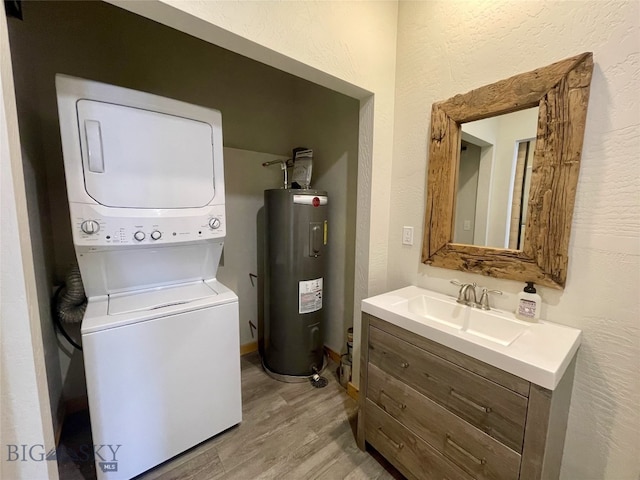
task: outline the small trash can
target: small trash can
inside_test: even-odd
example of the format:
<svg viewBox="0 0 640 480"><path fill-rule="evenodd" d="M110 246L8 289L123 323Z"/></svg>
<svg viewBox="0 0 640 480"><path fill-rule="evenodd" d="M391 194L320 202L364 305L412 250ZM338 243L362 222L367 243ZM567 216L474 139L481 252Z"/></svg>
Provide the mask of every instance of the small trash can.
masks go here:
<svg viewBox="0 0 640 480"><path fill-rule="evenodd" d="M349 359L347 354L342 354L339 371L339 380L341 385L346 388L350 380L351 382L352 363Z"/></svg>

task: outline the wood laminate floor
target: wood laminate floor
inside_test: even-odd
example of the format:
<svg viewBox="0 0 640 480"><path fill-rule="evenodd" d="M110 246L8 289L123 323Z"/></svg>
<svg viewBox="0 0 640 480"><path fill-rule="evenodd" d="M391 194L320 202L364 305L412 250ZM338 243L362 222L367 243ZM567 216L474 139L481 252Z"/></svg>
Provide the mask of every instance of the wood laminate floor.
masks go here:
<svg viewBox="0 0 640 480"><path fill-rule="evenodd" d="M313 388L308 382L293 384L276 381L264 373L257 354L249 354L241 359L242 377L243 419L241 424L197 446L137 478L143 480L190 479L195 480L234 479L244 480L257 479L351 479L399 479L403 478L390 464L373 452L362 452L357 448L355 437L356 403L338 383L335 372L336 364L330 364L323 374L330 382L322 389ZM62 449L72 451L88 439L89 431L87 412L70 419L63 430ZM61 480L92 479L96 477L93 462L73 460L62 455L58 461Z"/></svg>

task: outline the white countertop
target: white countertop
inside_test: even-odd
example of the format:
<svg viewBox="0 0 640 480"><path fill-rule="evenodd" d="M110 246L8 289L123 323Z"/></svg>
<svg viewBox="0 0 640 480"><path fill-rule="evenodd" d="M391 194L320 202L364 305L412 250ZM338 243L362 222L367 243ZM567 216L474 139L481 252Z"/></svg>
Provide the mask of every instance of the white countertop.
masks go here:
<svg viewBox="0 0 640 480"><path fill-rule="evenodd" d="M455 299L449 296L414 286L411 286L362 300L362 311L419 335L439 343L550 390L555 389L577 351L581 341L581 331L573 328L541 320L526 327L525 331L509 345L503 345L467 332L432 320L409 310L409 299L423 295L450 301ZM509 313L496 309L493 311L508 315Z"/></svg>

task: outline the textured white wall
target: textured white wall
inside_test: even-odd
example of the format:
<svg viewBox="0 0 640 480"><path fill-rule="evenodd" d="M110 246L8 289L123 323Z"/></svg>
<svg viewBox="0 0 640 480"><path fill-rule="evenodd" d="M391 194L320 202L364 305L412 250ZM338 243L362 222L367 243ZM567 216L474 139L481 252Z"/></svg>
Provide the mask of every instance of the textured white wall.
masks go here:
<svg viewBox="0 0 640 480"><path fill-rule="evenodd" d="M541 288L543 318L582 329L584 336L579 353L561 476L564 480L637 479L640 474L640 330L640 264L640 61L639 2L520 2L432 1L428 2L400 2L399 11L395 132L389 244L389 289L414 284L453 294L456 288L447 283L452 278L476 282L507 292L495 302L500 308L515 308L515 296L522 284L420 265L420 245L401 246L401 226L415 225L418 239L422 231L430 104L515 74L521 73L585 51L593 51L595 64L570 247L569 277L564 292Z"/></svg>

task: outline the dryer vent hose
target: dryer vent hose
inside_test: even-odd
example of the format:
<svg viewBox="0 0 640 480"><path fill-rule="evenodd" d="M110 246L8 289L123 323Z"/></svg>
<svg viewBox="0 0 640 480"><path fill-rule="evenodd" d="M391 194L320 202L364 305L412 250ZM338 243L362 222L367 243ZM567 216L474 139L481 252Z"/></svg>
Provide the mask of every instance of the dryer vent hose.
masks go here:
<svg viewBox="0 0 640 480"><path fill-rule="evenodd" d="M61 321L65 323L80 323L83 319L87 304L87 301L79 268L76 264L68 274L65 280L65 287L59 299L57 309L58 315Z"/></svg>

